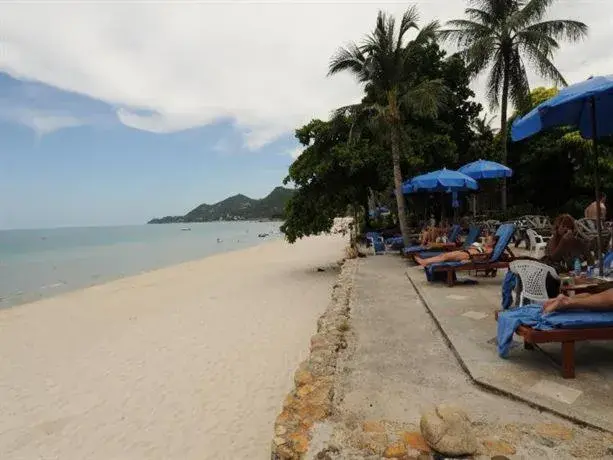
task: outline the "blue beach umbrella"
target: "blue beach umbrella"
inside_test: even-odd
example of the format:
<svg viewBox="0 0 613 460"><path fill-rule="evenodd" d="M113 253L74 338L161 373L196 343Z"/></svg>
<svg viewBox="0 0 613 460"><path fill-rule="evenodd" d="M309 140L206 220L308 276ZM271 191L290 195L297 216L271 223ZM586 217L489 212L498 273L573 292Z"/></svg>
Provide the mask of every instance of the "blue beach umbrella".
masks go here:
<svg viewBox="0 0 613 460"><path fill-rule="evenodd" d="M440 170L417 176L403 183L403 193L414 193L422 191L429 192L447 192L473 190L479 189L476 181L470 177L460 172L444 168Z"/></svg>
<svg viewBox="0 0 613 460"><path fill-rule="evenodd" d="M459 208L458 191L478 190L478 185L476 181L470 177L460 172L444 168L440 170L417 176L403 183L402 189L404 194L423 192L443 192L452 194L452 207L455 209Z"/></svg>
<svg viewBox="0 0 613 460"><path fill-rule="evenodd" d="M595 158L594 171L596 202L600 200L600 181L598 169L598 138L613 134L613 75L592 77L587 80L561 89L557 95L540 104L522 118L515 120L512 126L511 133L512 141L518 141L529 137L543 130L558 126L570 126L578 128L582 137L586 139L592 139ZM601 237L600 239L601 225L600 206L597 206L597 243L599 263L601 272L603 268Z"/></svg>
<svg viewBox="0 0 613 460"><path fill-rule="evenodd" d="M496 162L481 159L467 164L457 170L467 175L474 179L480 180L481 179L494 179L511 177L513 173L512 169L511 169L506 166ZM475 216L477 209L476 198L474 197L473 204L473 212Z"/></svg>
<svg viewBox="0 0 613 460"><path fill-rule="evenodd" d="M478 160L467 164L458 169L458 171L476 180L483 179L507 178L512 176L513 172L512 170L506 166L496 162L485 160Z"/></svg>

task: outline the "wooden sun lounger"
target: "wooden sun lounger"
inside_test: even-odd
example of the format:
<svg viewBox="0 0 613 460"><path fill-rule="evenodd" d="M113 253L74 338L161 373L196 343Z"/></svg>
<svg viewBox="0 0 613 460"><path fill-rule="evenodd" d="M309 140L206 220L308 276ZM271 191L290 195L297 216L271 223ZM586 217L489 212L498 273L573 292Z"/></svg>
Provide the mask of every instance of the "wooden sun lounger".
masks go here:
<svg viewBox="0 0 613 460"><path fill-rule="evenodd" d="M579 341L596 340L613 340L613 327L599 327L580 329L558 329L543 331L534 329L527 326L519 326L515 333L524 338L524 348L529 349L533 349L535 344L544 343L561 343L562 349L562 377L568 379L575 378L575 342Z"/></svg>
<svg viewBox="0 0 613 460"><path fill-rule="evenodd" d="M515 333L524 339L524 348L528 350L533 350L535 344L546 343L561 343L562 349L562 377L568 379L575 378L575 342L591 340L613 340L613 327L575 328L570 329L538 330L528 326L520 325ZM495 315L498 320L499 311Z"/></svg>
<svg viewBox="0 0 613 460"><path fill-rule="evenodd" d="M509 264L515 257L508 245L503 253L498 260L493 262L488 260L482 262L478 261L474 258L466 264L454 266L441 266L436 268L436 271L442 272L446 272L446 282L449 287L453 287L456 280L455 274L459 271L467 271L484 272L484 276L496 276L497 269L508 268Z"/></svg>

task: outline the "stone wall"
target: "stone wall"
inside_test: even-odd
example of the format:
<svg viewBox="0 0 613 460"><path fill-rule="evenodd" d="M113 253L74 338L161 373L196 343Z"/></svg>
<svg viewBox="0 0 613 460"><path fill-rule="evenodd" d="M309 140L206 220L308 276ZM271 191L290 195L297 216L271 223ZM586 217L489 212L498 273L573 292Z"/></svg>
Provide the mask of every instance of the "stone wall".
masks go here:
<svg viewBox="0 0 613 460"><path fill-rule="evenodd" d="M359 263L357 259L346 259L343 264L341 271L332 292L331 301L323 315L318 319L317 332L311 339L309 356L297 369L294 376L294 388L285 399L282 411L276 419L272 447L272 460L303 459L308 450L314 424L326 419L332 414L332 402L334 394L333 386L337 363L338 352L346 347L346 334L349 328L349 314L355 274Z"/></svg>

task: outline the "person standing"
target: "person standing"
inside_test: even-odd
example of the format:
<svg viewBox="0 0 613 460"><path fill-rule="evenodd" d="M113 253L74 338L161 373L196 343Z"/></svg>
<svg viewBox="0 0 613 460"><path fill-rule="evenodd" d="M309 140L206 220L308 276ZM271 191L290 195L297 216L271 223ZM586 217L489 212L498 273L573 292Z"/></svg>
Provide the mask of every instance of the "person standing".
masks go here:
<svg viewBox="0 0 613 460"><path fill-rule="evenodd" d="M597 204L596 200L586 207L584 214L585 218L593 219L597 219ZM603 193L601 193L599 202L601 211L601 219L606 221L606 195Z"/></svg>

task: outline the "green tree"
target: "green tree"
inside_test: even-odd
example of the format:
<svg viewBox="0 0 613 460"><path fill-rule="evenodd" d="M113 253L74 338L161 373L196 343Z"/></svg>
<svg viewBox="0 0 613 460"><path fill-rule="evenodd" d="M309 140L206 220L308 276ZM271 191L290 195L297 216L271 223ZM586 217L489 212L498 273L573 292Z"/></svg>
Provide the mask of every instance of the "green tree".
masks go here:
<svg viewBox="0 0 613 460"><path fill-rule="evenodd" d="M416 49L422 47L435 39L439 26L437 22L431 22L419 30L418 23L419 17L416 7L411 7L403 14L398 29L394 18L381 11L378 15L374 31L366 37L361 46L354 43L340 49L332 59L329 68L329 76L346 70L355 75L358 81L366 86L367 95L371 96L370 101L351 107L355 111L361 111L382 122L382 128L387 130L389 135L392 157L394 185L399 223L405 245L409 246L409 238L404 199L402 192L401 147L403 132L403 117L405 113L411 113L417 116L430 117L436 116L442 103L445 88L441 80L423 80L414 68L416 64L414 58ZM406 42L406 34L413 29L420 31L413 40Z"/></svg>
<svg viewBox="0 0 613 460"><path fill-rule="evenodd" d="M348 141L352 123L348 118L337 117L330 121L313 120L306 125L296 130L296 138L306 148L290 167L285 183L293 182L296 186L296 191L286 206L284 223L281 228L288 241L292 243L299 238L327 231L331 228L335 216L346 215L349 206L362 207L368 212L367 203L370 189L378 191L386 187L391 168L389 156L377 143L370 140L367 133L358 140L350 143Z"/></svg>
<svg viewBox="0 0 613 460"><path fill-rule="evenodd" d="M491 67L487 83L487 95L492 108L500 106L502 162L507 163L507 108L509 100L517 107L525 106L530 92L524 57L532 64L539 75L557 84L566 85L566 81L551 60L559 47L558 39L567 39L575 42L587 35L587 26L582 22L570 20L549 20L541 21L554 0L469 0L470 7L465 10L467 19L452 20L447 23L448 29L441 31L442 38L453 40L462 49L461 53L466 59L472 71L477 74ZM502 194L502 206L505 210L507 203L506 188L506 181L503 181Z"/></svg>

